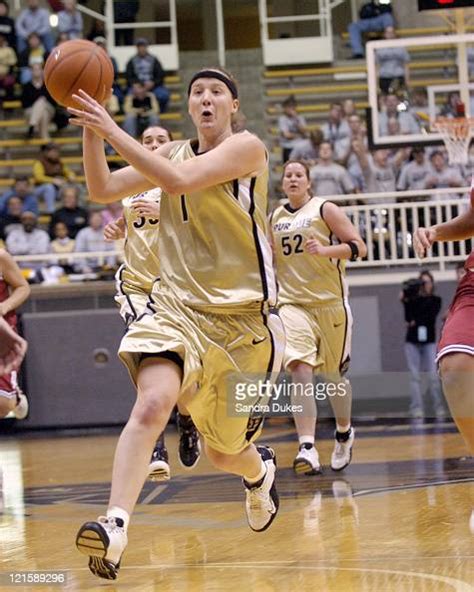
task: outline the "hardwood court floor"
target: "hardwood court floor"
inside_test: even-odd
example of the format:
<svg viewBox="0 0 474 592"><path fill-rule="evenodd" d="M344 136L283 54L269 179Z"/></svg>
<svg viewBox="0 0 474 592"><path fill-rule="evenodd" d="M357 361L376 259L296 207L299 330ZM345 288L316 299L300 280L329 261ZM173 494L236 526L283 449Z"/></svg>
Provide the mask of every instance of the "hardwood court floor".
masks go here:
<svg viewBox="0 0 474 592"><path fill-rule="evenodd" d="M468 526L473 502L474 465L472 460L459 460L466 450L451 424L413 428L407 425L384 426L369 424L357 428L353 464L341 474L326 468L322 476L294 478L291 467L296 448L292 429L287 425L267 429L261 439L277 450L279 468L278 487L281 498L280 514L268 532L254 534L246 525L243 508L243 492L239 479L214 471L204 457L194 472L184 472L177 463L175 431L169 430L168 441L173 471L172 480L166 484L146 483L129 532L129 542L117 582L95 579L86 567L87 559L75 550L74 541L78 525L103 513L108 495L112 458L117 436L6 438L0 444L0 463L3 474L3 509L0 524L0 590L31 590L177 592L223 591L236 592L336 591L417 592L473 591L473 536ZM67 571L68 580L64 586L5 587L7 571L40 570ZM328 465L332 444L328 432L318 446L323 464Z"/></svg>

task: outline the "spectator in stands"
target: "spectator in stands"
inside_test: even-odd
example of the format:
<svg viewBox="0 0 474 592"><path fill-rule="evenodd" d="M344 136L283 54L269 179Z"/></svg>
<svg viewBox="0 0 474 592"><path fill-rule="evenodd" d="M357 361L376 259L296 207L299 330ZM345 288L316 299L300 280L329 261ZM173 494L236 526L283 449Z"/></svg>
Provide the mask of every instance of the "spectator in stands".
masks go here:
<svg viewBox="0 0 474 592"><path fill-rule="evenodd" d="M406 89L409 85L409 65L410 57L405 47L384 47L376 50L375 54L375 58L377 66L380 90L386 94L396 92L401 89ZM387 26L384 31L384 39L395 39L395 31L393 26Z"/></svg>
<svg viewBox="0 0 474 592"><path fill-rule="evenodd" d="M416 134L420 132L420 128L412 114L406 110L406 105L400 101L397 95L393 93L387 95L385 102L385 111L379 112L379 127L380 135L384 136L388 135L388 121L393 118L399 122L401 134Z"/></svg>
<svg viewBox="0 0 474 592"><path fill-rule="evenodd" d="M27 0L27 8L21 11L15 22L17 38L17 48L19 53L26 49L28 36L35 31L40 36L42 44L49 53L54 46L54 42L50 27L48 10L40 7L40 0Z"/></svg>
<svg viewBox="0 0 474 592"><path fill-rule="evenodd" d="M356 105L354 100L352 99L345 99L343 102L343 115L345 119L348 119L353 115L357 114Z"/></svg>
<svg viewBox="0 0 474 592"><path fill-rule="evenodd" d="M389 151L385 149L375 150L371 155L360 140L354 140L352 146L354 152L359 161L360 166L364 177L366 188L369 193L394 193L396 190L396 179L399 168L399 161L389 162ZM391 203L397 202L395 198L386 198L384 201ZM366 200L367 203L381 203L375 198L372 200Z"/></svg>
<svg viewBox="0 0 474 592"><path fill-rule="evenodd" d="M322 127L325 140L329 141L334 149L336 143L343 138L350 136L350 129L347 121L344 117L343 107L339 101L331 103L327 122Z"/></svg>
<svg viewBox="0 0 474 592"><path fill-rule="evenodd" d="M114 71L114 82L112 87L113 93L117 98L121 107L124 100L124 94L122 89L118 82L118 78L119 72L118 64L116 60L113 56L109 54L107 47L107 42L105 37L100 35L93 38L93 42L102 47L109 57L112 63Z"/></svg>
<svg viewBox="0 0 474 592"><path fill-rule="evenodd" d="M77 9L77 4L76 0L63 0L64 9L58 12L58 33L64 33L68 34L69 39L77 39L83 37L83 21L82 14Z"/></svg>
<svg viewBox="0 0 474 592"><path fill-rule="evenodd" d="M421 87L413 90L411 94L409 113L413 115L420 128L425 128L429 127L429 117L428 98L428 94L426 88Z"/></svg>
<svg viewBox="0 0 474 592"><path fill-rule="evenodd" d="M13 229L8 234L6 241L7 250L14 256L47 254L50 250L50 240L48 234L43 230L37 228L37 216L31 212L23 212L21 216L21 227ZM33 263L29 262L24 264L20 263L20 267L39 268L43 266L44 262L37 262Z"/></svg>
<svg viewBox="0 0 474 592"><path fill-rule="evenodd" d="M280 139L280 145L282 149L282 157L283 163L287 161L292 150L297 146L299 142L306 137L308 132L305 119L297 113L297 103L294 96L290 96L282 102L283 113L278 120L278 124Z"/></svg>
<svg viewBox="0 0 474 592"><path fill-rule="evenodd" d="M360 191L365 191L365 182L360 165L359 160L353 150L353 140L361 141L366 150L368 145L365 126L360 116L355 113L347 118L350 131L350 135L342 138L335 143L334 152L334 159L345 168L346 168L357 190Z"/></svg>
<svg viewBox="0 0 474 592"><path fill-rule="evenodd" d="M333 151L330 141L322 141L319 147L319 156L318 163L310 169L310 174L311 186L313 195L320 197L330 195L339 195L354 192L355 187L346 169L333 161Z"/></svg>
<svg viewBox="0 0 474 592"><path fill-rule="evenodd" d="M142 84L147 91L152 91L158 101L161 114L166 111L170 96L169 90L164 85L164 77L165 73L159 60L148 52L148 39L141 38L136 41L137 53L128 62L126 68L126 77L130 92L136 84Z"/></svg>
<svg viewBox="0 0 474 592"><path fill-rule="evenodd" d="M93 41L98 37L103 37L105 40L106 31L105 26L105 22L99 19L93 19L92 22L91 27L87 35L86 39Z"/></svg>
<svg viewBox="0 0 474 592"><path fill-rule="evenodd" d="M367 144L367 136L365 127L360 116L355 113L347 117L347 121L349 129L349 134L336 141L334 145L334 159L343 166L347 167L351 156L354 157L352 149L352 142L355 138L363 141L366 146Z"/></svg>
<svg viewBox="0 0 474 592"><path fill-rule="evenodd" d="M130 135L135 138L139 137L146 128L150 126L155 126L159 124L159 108L157 100L154 94L146 89L143 84L135 83L132 88L132 92L126 96L124 104L125 120L123 124L123 129Z"/></svg>
<svg viewBox="0 0 474 592"><path fill-rule="evenodd" d="M436 150L430 155L431 166L431 170L425 179L424 189L456 187L462 187L464 184L464 180L459 170L458 169L447 164L444 154L440 150ZM446 194L439 196L433 196L433 199L447 199L456 198L456 194Z"/></svg>
<svg viewBox="0 0 474 592"><path fill-rule="evenodd" d="M352 58L356 59L364 57L364 51L362 43L362 33L377 31L383 31L388 27L394 27L394 22L392 14L392 8L390 4L383 4L375 0L371 0L362 6L359 14L360 20L350 24L348 28L352 53Z"/></svg>
<svg viewBox="0 0 474 592"><path fill-rule="evenodd" d="M441 108L440 112L440 116L454 118L459 117L459 106L462 105L460 94L458 91L449 92L447 97L446 102Z"/></svg>
<svg viewBox="0 0 474 592"><path fill-rule="evenodd" d="M69 236L67 225L63 222L57 222L53 228L53 234L54 238L50 243L51 252L62 256L63 257L55 261L55 264L61 266L66 273L73 273L73 260L69 258L62 258L67 254L75 253L75 240Z"/></svg>
<svg viewBox="0 0 474 592"><path fill-rule="evenodd" d="M300 160L305 162L309 169L316 164L319 157L319 148L324 139L323 131L318 128L310 132L308 140L300 140L293 150L291 152L289 158L291 160Z"/></svg>
<svg viewBox="0 0 474 592"><path fill-rule="evenodd" d="M114 8L114 19L115 23L132 23L136 21L136 17L139 10L140 4L139 0L114 0L113 4ZM115 41L116 45L133 45L134 28L128 29L116 29L115 34Z"/></svg>
<svg viewBox="0 0 474 592"><path fill-rule="evenodd" d="M89 225L78 232L76 239L75 251L83 253L91 252L114 251L114 244L105 240L103 234L103 222L101 212L96 211L89 214ZM84 273L95 271L102 267L98 258L88 258L76 264L76 269ZM115 256L106 257L106 265L113 267L116 262Z"/></svg>
<svg viewBox="0 0 474 592"><path fill-rule="evenodd" d="M402 191L424 189L427 176L430 175L431 167L425 156L425 148L421 147L414 147L411 152L411 156L412 160L402 166L399 178L397 184L397 190Z"/></svg>
<svg viewBox="0 0 474 592"><path fill-rule="evenodd" d="M74 182L75 178L75 173L61 161L59 146L53 143L48 143L41 146L39 158L33 162L33 176L38 190L37 194L43 198L47 212L50 213L54 212L59 189L68 182Z"/></svg>
<svg viewBox="0 0 474 592"><path fill-rule="evenodd" d="M32 138L36 132L41 139L49 140L49 126L55 115L56 109L56 105L46 88L44 81L43 69L41 64L33 64L31 69L32 71L32 80L24 85L22 93L22 103L28 122L28 127L27 138Z"/></svg>
<svg viewBox="0 0 474 592"><path fill-rule="evenodd" d="M0 197L0 216L6 212L8 200L12 197L18 197L21 201L22 206L21 211L31 211L37 215L39 211L37 198L29 180L27 176L18 176L15 180L11 188L5 192Z"/></svg>
<svg viewBox="0 0 474 592"><path fill-rule="evenodd" d="M6 238L11 231L16 228L21 228L21 216L23 212L23 205L21 199L15 196L11 196L7 201L5 205L5 210L0 215L0 237L2 240L6 240Z"/></svg>
<svg viewBox="0 0 474 592"><path fill-rule="evenodd" d="M13 19L9 15L9 3L5 0L0 0L0 33L6 36L8 44L11 47L16 51L17 40L16 39L15 24Z"/></svg>
<svg viewBox="0 0 474 592"><path fill-rule="evenodd" d="M20 68L20 81L23 85L31 81L32 77L32 68L33 64L40 64L43 68L49 54L45 49L38 34L33 32L28 37L28 45L19 55L18 64Z"/></svg>
<svg viewBox="0 0 474 592"><path fill-rule="evenodd" d="M54 228L57 223L61 222L65 224L68 230L68 235L74 239L79 231L87 226L88 215L88 211L79 205L80 191L78 185L64 185L59 192L59 196L62 202L62 207L58 208L52 215L50 223L50 235L53 236Z"/></svg>
<svg viewBox="0 0 474 592"><path fill-rule="evenodd" d="M13 48L9 46L7 36L0 32L0 107L4 99L11 100L13 97L13 93L15 81L14 71L13 69L17 62L17 57Z"/></svg>

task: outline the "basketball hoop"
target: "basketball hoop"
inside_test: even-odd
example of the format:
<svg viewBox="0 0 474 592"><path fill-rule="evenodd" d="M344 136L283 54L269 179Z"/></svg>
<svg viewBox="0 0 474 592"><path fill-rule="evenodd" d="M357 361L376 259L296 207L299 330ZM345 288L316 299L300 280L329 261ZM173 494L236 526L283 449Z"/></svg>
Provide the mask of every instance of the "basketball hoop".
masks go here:
<svg viewBox="0 0 474 592"><path fill-rule="evenodd" d="M450 164L468 164L468 151L469 145L474 134L474 117L459 117L455 118L437 117L432 124L432 128L440 133L442 136L448 152Z"/></svg>

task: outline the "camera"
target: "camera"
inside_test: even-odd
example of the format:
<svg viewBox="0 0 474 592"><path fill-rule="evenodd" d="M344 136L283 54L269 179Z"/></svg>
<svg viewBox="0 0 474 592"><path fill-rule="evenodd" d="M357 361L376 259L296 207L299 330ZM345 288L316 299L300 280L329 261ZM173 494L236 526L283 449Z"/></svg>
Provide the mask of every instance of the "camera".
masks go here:
<svg viewBox="0 0 474 592"><path fill-rule="evenodd" d="M420 293L423 283L419 278L411 278L403 282L402 286L403 296L405 300L412 300L418 297Z"/></svg>

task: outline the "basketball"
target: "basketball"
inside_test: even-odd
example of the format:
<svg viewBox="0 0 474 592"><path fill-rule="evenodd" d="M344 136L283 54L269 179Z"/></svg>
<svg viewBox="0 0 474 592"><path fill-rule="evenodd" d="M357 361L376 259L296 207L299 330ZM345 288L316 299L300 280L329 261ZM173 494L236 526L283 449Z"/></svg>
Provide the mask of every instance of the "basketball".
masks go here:
<svg viewBox="0 0 474 592"><path fill-rule="evenodd" d="M112 86L114 77L113 65L105 51L98 45L90 41L77 39L64 42L53 49L45 64L44 73L45 84L50 94L56 102L66 107L78 107L77 103L72 99L72 95L78 93L79 89L83 90L96 100L101 103L105 100Z"/></svg>

